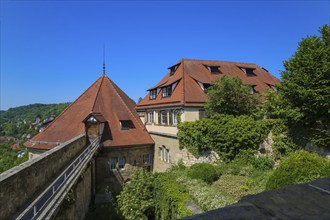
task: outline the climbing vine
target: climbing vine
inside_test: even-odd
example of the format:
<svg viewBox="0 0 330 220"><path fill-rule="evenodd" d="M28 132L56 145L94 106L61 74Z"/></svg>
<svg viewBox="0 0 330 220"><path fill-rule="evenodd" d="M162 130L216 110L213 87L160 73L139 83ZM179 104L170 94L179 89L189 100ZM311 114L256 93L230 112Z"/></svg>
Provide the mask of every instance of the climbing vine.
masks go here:
<svg viewBox="0 0 330 220"><path fill-rule="evenodd" d="M177 133L181 148L186 148L193 154L198 157L200 156L202 151L207 150L214 150L225 160L231 160L238 154L240 150L249 149L258 149L263 140L266 138L270 130L270 128L265 120L256 121L250 116L236 116L219 114L209 118L205 118L201 120L193 122L183 122L178 125L179 132Z"/></svg>

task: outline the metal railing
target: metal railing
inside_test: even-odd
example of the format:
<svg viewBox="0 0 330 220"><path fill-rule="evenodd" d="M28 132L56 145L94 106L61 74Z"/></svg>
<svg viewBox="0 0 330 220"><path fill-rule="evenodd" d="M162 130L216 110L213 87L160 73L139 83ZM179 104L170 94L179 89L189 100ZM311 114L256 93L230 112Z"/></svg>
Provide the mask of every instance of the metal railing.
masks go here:
<svg viewBox="0 0 330 220"><path fill-rule="evenodd" d="M79 177L81 173L84 169L99 147L99 138L97 138L81 153L76 158L38 197L24 210L22 211L16 219L19 220L47 219L49 219L57 210L67 194Z"/></svg>

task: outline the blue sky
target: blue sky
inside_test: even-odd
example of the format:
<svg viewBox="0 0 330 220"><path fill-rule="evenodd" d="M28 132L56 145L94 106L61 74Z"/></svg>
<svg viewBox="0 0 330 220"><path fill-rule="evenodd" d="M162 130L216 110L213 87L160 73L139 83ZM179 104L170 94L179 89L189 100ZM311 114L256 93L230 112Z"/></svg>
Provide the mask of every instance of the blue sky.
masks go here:
<svg viewBox="0 0 330 220"><path fill-rule="evenodd" d="M156 84L167 72L167 68L183 58L223 60L255 63L267 69L280 79L283 61L292 56L300 40L308 35L319 35L318 28L325 24L329 24L330 10L329 1L220 1L67 1L14 1L0 0L1 36L0 60L1 66L0 110L4 110L13 107L36 103L56 103L73 101L102 74L103 52L103 45L105 45L107 74L115 83L135 101L146 95L146 89Z"/></svg>

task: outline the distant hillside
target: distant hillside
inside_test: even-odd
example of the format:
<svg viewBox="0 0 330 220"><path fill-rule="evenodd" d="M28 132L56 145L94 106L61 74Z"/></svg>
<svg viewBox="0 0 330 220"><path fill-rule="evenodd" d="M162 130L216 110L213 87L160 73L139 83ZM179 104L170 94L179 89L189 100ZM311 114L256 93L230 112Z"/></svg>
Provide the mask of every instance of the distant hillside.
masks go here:
<svg viewBox="0 0 330 220"><path fill-rule="evenodd" d="M42 126L42 124L54 118L60 114L70 103L61 103L59 104L34 104L12 108L11 108L6 111L0 111L0 136L11 136L19 138L30 129L30 133L34 133L38 131L38 126Z"/></svg>

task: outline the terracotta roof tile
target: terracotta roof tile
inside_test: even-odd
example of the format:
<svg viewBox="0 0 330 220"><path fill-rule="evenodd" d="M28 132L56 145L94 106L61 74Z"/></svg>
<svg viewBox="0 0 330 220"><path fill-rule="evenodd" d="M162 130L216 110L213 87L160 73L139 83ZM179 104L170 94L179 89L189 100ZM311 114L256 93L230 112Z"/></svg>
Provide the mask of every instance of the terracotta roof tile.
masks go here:
<svg viewBox="0 0 330 220"><path fill-rule="evenodd" d="M170 97L164 98L161 97L161 92L157 94L156 99L150 101L149 94L137 105L137 110L141 110L149 108L159 108L175 106L197 106L202 107L206 97L204 92L198 83L207 84L213 84L218 79L224 76L239 77L245 84L254 85L257 92L261 93L270 88L270 85L275 85L279 83L279 80L264 69L255 64L225 61L203 60L182 59L175 65L180 64L172 77L169 73L155 86L148 90L160 88L164 86L178 81L178 84ZM241 68L249 68L253 69L254 76L248 76ZM210 66L218 66L220 73L211 73L208 68Z"/></svg>
<svg viewBox="0 0 330 220"><path fill-rule="evenodd" d="M98 79L76 100L65 110L43 131L24 144L26 147L40 149L50 149L55 146L53 143L62 143L80 135L85 133L85 125L83 122L91 113L96 115L100 121L106 121L107 127L105 130L102 138L104 147L137 145L146 144L152 144L154 143L150 136L145 129L135 110L136 105L134 101L129 98L115 83L110 80L107 76L103 75ZM131 120L135 128L127 130L121 130L120 125L120 120Z"/></svg>

